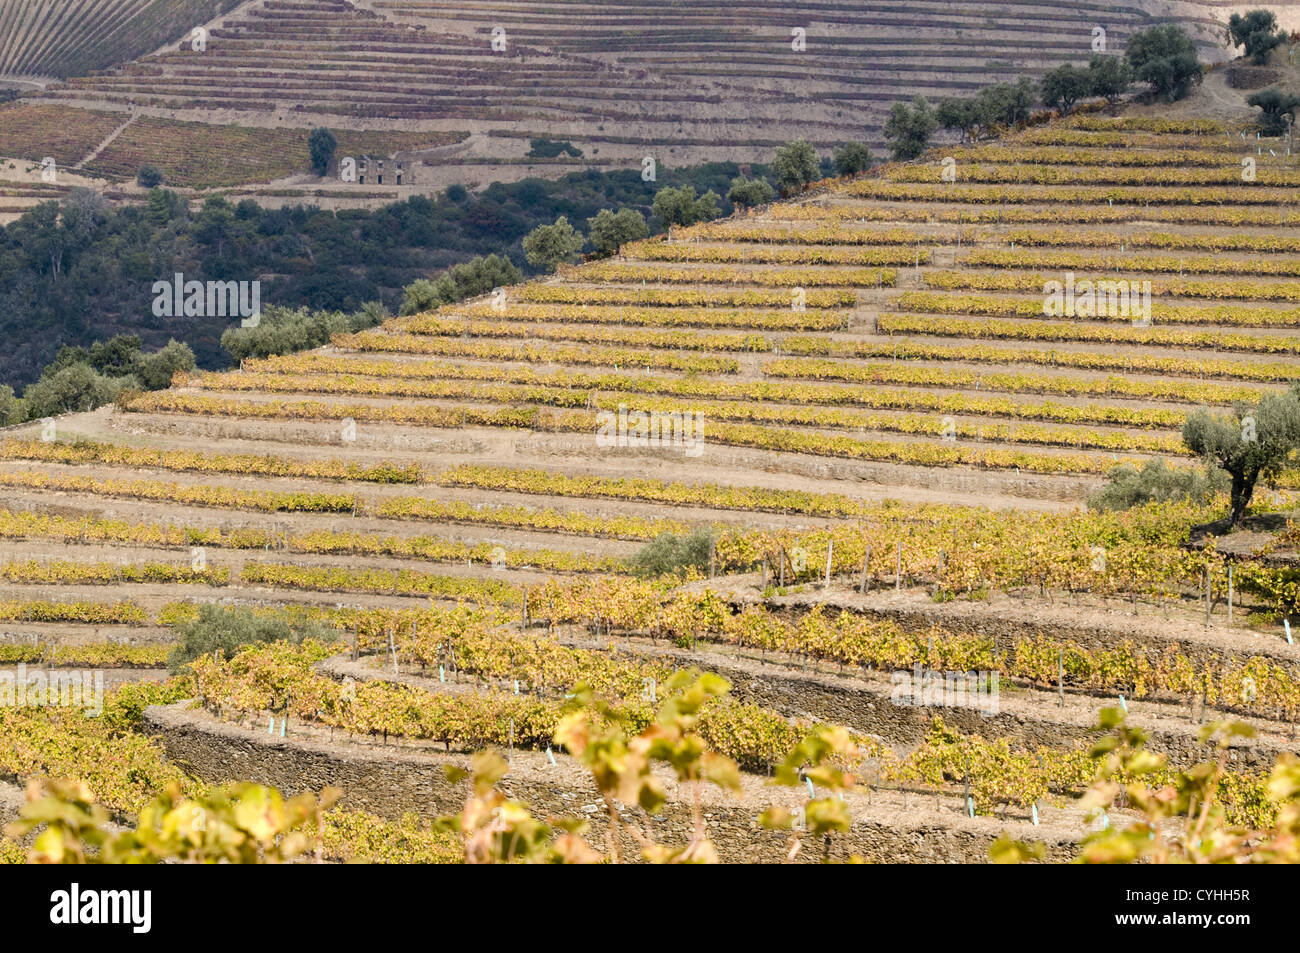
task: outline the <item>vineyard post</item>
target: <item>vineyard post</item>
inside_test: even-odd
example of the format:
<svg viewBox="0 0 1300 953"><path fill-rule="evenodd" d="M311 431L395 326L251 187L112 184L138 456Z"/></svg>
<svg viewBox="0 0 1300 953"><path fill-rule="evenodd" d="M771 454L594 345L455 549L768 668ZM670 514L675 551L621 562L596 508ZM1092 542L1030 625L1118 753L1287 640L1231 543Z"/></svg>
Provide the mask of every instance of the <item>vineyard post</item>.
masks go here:
<svg viewBox="0 0 1300 953"><path fill-rule="evenodd" d="M833 545L833 538L828 541L828 548L826 560L824 589L829 589L832 563Z"/></svg>
<svg viewBox="0 0 1300 953"><path fill-rule="evenodd" d="M1207 563L1205 575L1206 624L1207 628L1211 626L1212 600L1212 582L1210 566Z"/></svg>
<svg viewBox="0 0 1300 953"><path fill-rule="evenodd" d="M1058 649L1058 707L1064 707L1063 672L1063 649Z"/></svg>
<svg viewBox="0 0 1300 953"><path fill-rule="evenodd" d="M1227 608L1227 617L1229 624L1231 624L1233 615L1234 577L1233 564L1229 563L1227 567L1228 579Z"/></svg>
<svg viewBox="0 0 1300 953"><path fill-rule="evenodd" d="M862 573L860 589L863 595L868 591L868 565L872 549L872 547L868 546L864 555L862 567Z"/></svg>
<svg viewBox="0 0 1300 953"><path fill-rule="evenodd" d="M709 571L710 579L715 578L716 546L716 541L711 540L710 544L709 563Z"/></svg>
<svg viewBox="0 0 1300 953"><path fill-rule="evenodd" d="M353 636L352 657L353 662L359 660L359 622L354 628Z"/></svg>
<svg viewBox="0 0 1300 953"><path fill-rule="evenodd" d="M525 587L525 591L522 608L522 627L525 631L529 626L528 611L528 607L530 592L530 587Z"/></svg>
<svg viewBox="0 0 1300 953"><path fill-rule="evenodd" d="M902 542L900 538L897 545L896 568L896 591L901 591L902 573Z"/></svg>

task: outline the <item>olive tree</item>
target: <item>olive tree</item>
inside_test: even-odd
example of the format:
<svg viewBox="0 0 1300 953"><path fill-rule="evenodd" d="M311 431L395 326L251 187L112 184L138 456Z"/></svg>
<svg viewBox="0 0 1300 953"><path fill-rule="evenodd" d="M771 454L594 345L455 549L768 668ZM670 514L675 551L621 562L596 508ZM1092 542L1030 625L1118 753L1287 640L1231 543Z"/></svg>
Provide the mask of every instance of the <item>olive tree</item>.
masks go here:
<svg viewBox="0 0 1300 953"><path fill-rule="evenodd" d="M561 263L572 261L583 245L584 239L570 224L565 216L560 216L553 224L538 226L523 239L522 245L527 261L536 267L552 269Z"/></svg>
<svg viewBox="0 0 1300 953"><path fill-rule="evenodd" d="M1182 433L1184 444L1208 464L1222 468L1230 477L1230 529L1238 525L1251 501L1258 479L1271 479L1296 462L1296 454L1300 447L1300 384L1288 392L1266 396L1254 405L1239 403L1227 414L1213 414L1207 411L1199 411L1187 416Z"/></svg>

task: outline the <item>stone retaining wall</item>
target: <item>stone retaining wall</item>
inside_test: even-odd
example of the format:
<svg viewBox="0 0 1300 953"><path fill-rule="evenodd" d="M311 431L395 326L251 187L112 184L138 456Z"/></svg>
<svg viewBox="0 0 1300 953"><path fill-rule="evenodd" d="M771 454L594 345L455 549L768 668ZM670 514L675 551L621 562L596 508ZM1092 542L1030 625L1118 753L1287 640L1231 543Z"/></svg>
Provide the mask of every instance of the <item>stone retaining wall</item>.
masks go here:
<svg viewBox="0 0 1300 953"><path fill-rule="evenodd" d="M227 723L182 703L147 708L144 716L146 731L157 735L168 757L211 784L241 778L276 786L289 795L333 785L343 788L342 806L396 819L411 811L426 815L457 812L463 804L467 783L449 784L442 770L446 764L468 766L468 756L408 748L291 737L283 739ZM1059 827L1033 827L1022 821L962 817L955 810L935 811L933 798L914 795L898 811L898 792L878 792L850 798L855 820L851 832L832 839L831 858L843 859L854 853L875 861L921 863L986 862L988 847L1003 830L1017 837L1047 840L1050 859L1060 861L1070 858L1078 819L1062 812ZM732 803L706 788L703 808L710 833L722 859L731 862L780 862L788 846L784 834L755 829L754 817L766 803L797 803L801 792L766 786L760 778L746 777L746 789ZM516 752L501 790L528 803L536 814L586 814L594 819L592 840L599 845L603 823L591 779L567 757L553 767L537 752ZM685 843L692 819L684 803L672 796L675 785L669 780L670 803L663 815L647 823L657 839L668 844ZM820 846L809 845L801 860L820 860ZM630 838L624 846L628 857L635 854Z"/></svg>

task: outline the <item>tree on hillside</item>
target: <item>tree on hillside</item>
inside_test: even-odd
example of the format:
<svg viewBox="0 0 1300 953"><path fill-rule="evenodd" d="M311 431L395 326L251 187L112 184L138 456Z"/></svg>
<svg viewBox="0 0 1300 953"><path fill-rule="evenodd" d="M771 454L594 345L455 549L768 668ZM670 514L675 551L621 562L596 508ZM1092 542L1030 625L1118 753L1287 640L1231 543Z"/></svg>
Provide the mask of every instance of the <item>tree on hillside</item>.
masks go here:
<svg viewBox="0 0 1300 953"><path fill-rule="evenodd" d="M819 171L819 163L815 148L806 140L796 140L776 149L772 163L772 170L777 186L783 195L789 196L799 193L809 184L817 179Z"/></svg>
<svg viewBox="0 0 1300 953"><path fill-rule="evenodd" d="M935 111L935 117L939 126L947 130L959 132L962 143L977 139L977 132L981 124L979 119L974 100L969 98L949 98L941 100Z"/></svg>
<svg viewBox="0 0 1300 953"><path fill-rule="evenodd" d="M1093 81L1088 71L1070 64L1065 64L1048 72L1043 76L1040 86L1041 102L1047 107L1060 110L1063 115L1069 115L1076 102L1092 94L1093 90Z"/></svg>
<svg viewBox="0 0 1300 953"><path fill-rule="evenodd" d="M1235 13L1230 16L1227 28L1227 36L1232 45L1244 47L1244 55L1250 57L1253 63L1260 65L1267 63L1272 50L1285 41L1285 34L1278 29L1276 17L1272 11L1258 9L1242 14Z"/></svg>
<svg viewBox="0 0 1300 953"><path fill-rule="evenodd" d="M687 226L716 218L721 214L718 195L712 189L698 197L694 186L684 185L679 188L666 187L656 192L652 205L653 214L665 225Z"/></svg>
<svg viewBox="0 0 1300 953"><path fill-rule="evenodd" d="M560 216L553 224L538 226L523 239L522 245L528 262L536 267L554 269L558 264L571 261L582 247L583 237L569 223L565 216Z"/></svg>
<svg viewBox="0 0 1300 953"><path fill-rule="evenodd" d="M192 350L188 345L171 338L164 347L149 355L142 355L136 364L134 372L146 390L157 390L171 386L173 375L178 372L188 372L195 368L195 358Z"/></svg>
<svg viewBox="0 0 1300 953"><path fill-rule="evenodd" d="M33 419L73 412L87 411L116 400L119 393L125 389L138 388L139 381L133 377L111 377L101 374L85 363L75 363L42 377L25 388L23 398L28 418Z"/></svg>
<svg viewBox="0 0 1300 953"><path fill-rule="evenodd" d="M26 419L26 407L22 400L16 396L12 387L8 385L0 385L0 426L8 426L22 422Z"/></svg>
<svg viewBox="0 0 1300 953"><path fill-rule="evenodd" d="M1150 85L1153 96L1164 96L1171 102L1184 97L1193 85L1201 82L1203 72L1197 57L1195 45L1189 35L1180 27L1174 24L1163 24L1135 34L1128 39L1126 54L1137 79Z"/></svg>
<svg viewBox="0 0 1300 953"><path fill-rule="evenodd" d="M335 333L354 332L375 326L387 318L387 312L380 302L368 302L352 315L339 311L312 311L306 308L293 309L274 305L264 308L259 323L254 327L235 326L225 329L220 338L221 346L238 362L245 358L287 354L327 344Z"/></svg>
<svg viewBox="0 0 1300 953"><path fill-rule="evenodd" d="M318 127L313 129L309 135L308 143L311 163L313 169L317 175L325 175L332 160L337 146L337 140L331 131L325 127Z"/></svg>
<svg viewBox="0 0 1300 953"><path fill-rule="evenodd" d="M1127 60L1119 56L1100 54L1092 54L1086 71L1090 80L1090 95L1104 97L1111 106L1115 105L1131 86L1133 81L1133 71Z"/></svg>
<svg viewBox="0 0 1300 953"><path fill-rule="evenodd" d="M1261 108L1261 114L1257 121L1261 132L1266 135L1274 136L1286 133L1289 118L1294 123L1297 107L1300 107L1300 95L1286 93L1277 88L1270 88L1254 93L1245 100L1249 105Z"/></svg>
<svg viewBox="0 0 1300 953"><path fill-rule="evenodd" d="M163 181L163 175L155 166L146 163L140 166L137 173L137 184L145 188L151 189L160 185Z"/></svg>
<svg viewBox="0 0 1300 953"><path fill-rule="evenodd" d="M872 153L865 142L849 142L835 150L833 157L833 168L837 175L844 176L856 175L869 169L873 161Z"/></svg>
<svg viewBox="0 0 1300 953"><path fill-rule="evenodd" d="M917 158L925 152L938 123L933 110L923 96L917 95L911 105L901 102L894 102L884 127L884 134L894 161L904 161Z"/></svg>
<svg viewBox="0 0 1300 953"><path fill-rule="evenodd" d="M465 263L454 265L431 284L436 305L448 304L491 292L494 288L519 283L523 276L519 269L504 255L491 254L486 256L477 256ZM402 310L402 314L415 313ZM401 307L406 308L405 300ZM409 294L409 288L403 290Z"/></svg>
<svg viewBox="0 0 1300 953"><path fill-rule="evenodd" d="M596 252L605 257L616 255L624 244L644 238L650 234L644 217L640 211L632 208L623 208L616 212L609 209L602 209L593 217L588 219L589 237Z"/></svg>
<svg viewBox="0 0 1300 953"><path fill-rule="evenodd" d="M1237 404L1231 414L1221 415L1200 411L1187 416L1182 432L1185 445L1207 463L1227 472L1230 478L1230 529L1238 525L1251 501L1258 480L1272 478L1296 462L1296 454L1300 447L1300 384L1288 392L1264 396L1257 405Z"/></svg>
<svg viewBox="0 0 1300 953"><path fill-rule="evenodd" d="M975 107L977 118L987 128L996 125L1013 126L1019 123L1027 122L1038 99L1038 87L1030 77L1021 77L1014 85L1009 83L997 83L982 89L976 98Z"/></svg>
<svg viewBox="0 0 1300 953"><path fill-rule="evenodd" d="M738 208L750 208L766 204L772 201L775 196L775 191L765 179L749 179L742 176L732 180L730 188L727 194L727 200Z"/></svg>

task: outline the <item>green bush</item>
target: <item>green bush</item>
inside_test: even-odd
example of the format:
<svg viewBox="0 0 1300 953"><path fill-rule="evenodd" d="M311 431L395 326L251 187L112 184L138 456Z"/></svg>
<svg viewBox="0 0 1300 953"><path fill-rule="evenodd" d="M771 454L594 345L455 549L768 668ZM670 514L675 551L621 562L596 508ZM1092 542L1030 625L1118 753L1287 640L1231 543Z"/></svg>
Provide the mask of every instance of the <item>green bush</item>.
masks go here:
<svg viewBox="0 0 1300 953"><path fill-rule="evenodd" d="M873 162L873 155L865 142L849 142L835 150L833 157L833 167L836 174L842 176L856 175L866 171L870 168Z"/></svg>
<svg viewBox="0 0 1300 953"><path fill-rule="evenodd" d="M177 634L180 640L169 656L168 669L174 675L197 657L220 652L228 658L245 646L256 643L287 641L297 644L308 638L327 643L336 640L339 634L337 630L322 623L290 620L281 615L260 615L247 608L225 608L209 603L200 604L198 618L179 627Z"/></svg>
<svg viewBox="0 0 1300 953"><path fill-rule="evenodd" d="M7 385L0 385L0 427L7 426L19 423L27 419L25 406L21 399L15 396L13 388Z"/></svg>
<svg viewBox="0 0 1300 953"><path fill-rule="evenodd" d="M327 172L329 166L333 159L337 145L337 139L328 128L318 127L313 129L309 135L308 142L311 165L314 172L318 175L324 176Z"/></svg>
<svg viewBox="0 0 1300 953"><path fill-rule="evenodd" d="M139 381L133 376L117 377L105 376L86 363L74 363L45 375L25 388L23 399L29 419L57 416L66 413L89 411L114 401L123 388L139 388Z"/></svg>
<svg viewBox="0 0 1300 953"><path fill-rule="evenodd" d="M664 532L642 548L628 560L629 567L638 575L645 577L657 577L670 574L680 574L692 567L701 570L708 570L714 536L712 530L701 528L683 536Z"/></svg>
<svg viewBox="0 0 1300 953"><path fill-rule="evenodd" d="M532 158L554 158L564 154L577 158L583 155L582 150L576 147L569 140L553 140L542 138L535 138L530 140L530 149L526 156Z"/></svg>
<svg viewBox="0 0 1300 953"><path fill-rule="evenodd" d="M726 197L728 201L738 208L750 208L767 204L775 198L775 189L764 179L749 179L742 176L733 179Z"/></svg>
<svg viewBox="0 0 1300 953"><path fill-rule="evenodd" d="M144 388L150 390L162 389L170 386L174 373L192 371L195 366L195 357L188 345L172 339L159 351L140 357L136 374Z"/></svg>
<svg viewBox="0 0 1300 953"><path fill-rule="evenodd" d="M249 328L239 327L228 328L221 336L221 344L237 361L250 357L263 357L287 354L321 346L327 343L335 333L361 330L378 324L385 316L382 307L368 306L351 315L336 311L310 311L306 308L292 309L276 306L263 309L258 326Z"/></svg>
<svg viewBox="0 0 1300 953"><path fill-rule="evenodd" d="M163 180L163 174L154 166L150 164L144 164L140 166L137 175L137 183L141 186L145 188L151 189L162 184Z"/></svg>
<svg viewBox="0 0 1300 953"><path fill-rule="evenodd" d="M1140 470L1130 464L1118 465L1108 472L1106 485L1088 499L1089 509L1100 511L1120 511L1155 502L1190 500L1194 502L1201 502L1228 489L1227 473L1217 468L1209 473L1198 471L1168 468L1163 460L1156 459L1146 462Z"/></svg>

